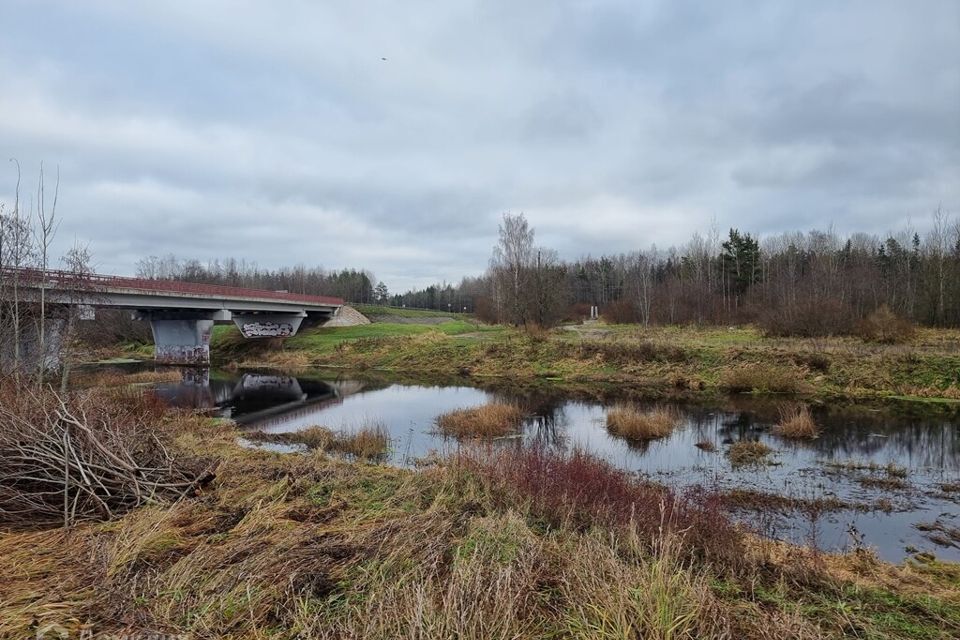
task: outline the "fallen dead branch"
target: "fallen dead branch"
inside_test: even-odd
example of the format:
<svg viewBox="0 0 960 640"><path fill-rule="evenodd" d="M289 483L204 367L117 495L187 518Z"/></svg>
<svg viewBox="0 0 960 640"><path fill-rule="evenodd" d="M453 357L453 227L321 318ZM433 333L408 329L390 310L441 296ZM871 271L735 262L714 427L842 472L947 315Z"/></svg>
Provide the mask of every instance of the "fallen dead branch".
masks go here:
<svg viewBox="0 0 960 640"><path fill-rule="evenodd" d="M62 395L50 389L35 389L2 381L0 389L0 524L15 526L58 522L69 525L81 520L106 520L144 504L173 501L191 493L212 479L212 474L195 461L189 462L176 457L162 440L164 432L160 410L142 393L111 394L99 391Z"/></svg>

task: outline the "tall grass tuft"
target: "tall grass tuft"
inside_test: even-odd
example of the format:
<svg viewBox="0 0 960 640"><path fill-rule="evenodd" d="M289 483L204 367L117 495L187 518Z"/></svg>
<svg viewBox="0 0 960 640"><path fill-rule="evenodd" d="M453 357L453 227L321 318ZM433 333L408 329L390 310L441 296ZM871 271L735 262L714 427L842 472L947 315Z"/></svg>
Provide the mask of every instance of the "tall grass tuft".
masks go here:
<svg viewBox="0 0 960 640"><path fill-rule="evenodd" d="M314 426L294 432L282 433L272 433L256 432L246 435L249 439L260 442L269 442L285 444L300 444L312 449L349 455L361 460L372 460L383 457L388 453L390 440L388 432L383 425L376 424L354 430L339 432L320 426Z"/></svg>
<svg viewBox="0 0 960 640"><path fill-rule="evenodd" d="M683 535L664 525L665 534L657 538L650 549L645 548L645 541L629 530L615 542L597 545L594 536L585 536L576 551L577 570L571 571L562 588L569 605L564 622L574 638L642 638L654 640L667 640L706 637L723 634L712 622L711 612L716 606L705 572L689 569L684 562ZM624 563L623 557L640 559L634 562ZM609 589L611 584L623 585L619 588Z"/></svg>
<svg viewBox="0 0 960 640"><path fill-rule="evenodd" d="M813 439L818 437L819 430L812 416L809 408L805 405L789 407L780 407L780 422L774 427L773 432L782 437L793 439Z"/></svg>
<svg viewBox="0 0 960 640"><path fill-rule="evenodd" d="M452 411L439 416L436 421L440 431L446 435L458 438L495 437L501 437L515 432L520 428L524 415L523 411L514 405L502 403L494 403L478 407Z"/></svg>
<svg viewBox="0 0 960 640"><path fill-rule="evenodd" d="M645 411L631 405L618 405L608 411L606 418L607 429L612 434L633 441L641 441L665 437L671 434L680 422L680 415L673 409L666 407L658 407Z"/></svg>
<svg viewBox="0 0 960 640"><path fill-rule="evenodd" d="M801 392L804 387L803 382L795 370L767 364L753 363L728 369L721 374L720 386L730 392L793 393Z"/></svg>
<svg viewBox="0 0 960 640"><path fill-rule="evenodd" d="M758 441L740 440L731 445L727 452L727 456L734 467L753 465L760 465L766 463L769 456L773 453L773 449L765 444Z"/></svg>
<svg viewBox="0 0 960 640"><path fill-rule="evenodd" d="M350 431L338 433L328 447L329 450L350 455L358 459L371 460L379 458L387 454L389 450L389 435L384 425L373 425Z"/></svg>

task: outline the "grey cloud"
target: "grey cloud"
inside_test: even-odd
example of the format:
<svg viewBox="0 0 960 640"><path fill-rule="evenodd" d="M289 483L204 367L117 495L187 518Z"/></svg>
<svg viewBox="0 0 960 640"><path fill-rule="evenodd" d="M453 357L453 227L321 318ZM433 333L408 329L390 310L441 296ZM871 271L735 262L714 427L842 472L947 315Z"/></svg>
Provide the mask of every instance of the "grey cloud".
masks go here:
<svg viewBox="0 0 960 640"><path fill-rule="evenodd" d="M527 212L541 240L567 257L682 242L712 222L764 233L835 223L843 231L882 232L922 218L938 204L960 214L960 6L949 0L847 2L570 1L409 3L193 2L182 0L140 6L115 0L89 2L7 0L0 11L6 30L0 48L0 156L19 158L30 175L41 159L60 165L63 178L61 242L89 238L103 270L130 272L139 256L172 252L204 259L229 254L272 267L293 262L370 268L394 290L483 271L503 212ZM0 200L9 202L14 174L0 172Z"/></svg>

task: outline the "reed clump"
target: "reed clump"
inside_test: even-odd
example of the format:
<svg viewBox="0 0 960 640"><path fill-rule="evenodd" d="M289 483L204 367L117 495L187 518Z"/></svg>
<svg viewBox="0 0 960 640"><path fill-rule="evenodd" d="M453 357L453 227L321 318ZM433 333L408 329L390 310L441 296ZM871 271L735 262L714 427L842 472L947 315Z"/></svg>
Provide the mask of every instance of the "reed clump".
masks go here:
<svg viewBox="0 0 960 640"><path fill-rule="evenodd" d="M734 467L750 465L758 465L766 463L769 456L773 453L773 449L762 442L747 440L741 440L731 445L727 452L727 456Z"/></svg>
<svg viewBox="0 0 960 640"><path fill-rule="evenodd" d="M386 428L378 423L353 430L337 432L322 426L313 426L295 432L279 433L254 432L248 435L249 439L259 442L266 442L291 445L303 445L309 449L350 455L357 459L370 460L384 456L389 450L390 439Z"/></svg>
<svg viewBox="0 0 960 640"><path fill-rule="evenodd" d="M816 439L819 434L819 429L812 416L809 407L802 405L791 407L781 407L780 412L780 422L774 427L773 432L782 437L792 439Z"/></svg>
<svg viewBox="0 0 960 640"><path fill-rule="evenodd" d="M680 415L674 410L667 407L658 407L645 411L631 405L618 405L608 411L606 418L606 425L609 432L614 435L631 441L642 441L660 438L670 435L680 422Z"/></svg>
<svg viewBox="0 0 960 640"><path fill-rule="evenodd" d="M329 450L349 455L359 459L369 460L381 457L388 453L390 438L384 426L380 425L375 425L360 428L356 430L337 433L327 449Z"/></svg>
<svg viewBox="0 0 960 640"><path fill-rule="evenodd" d="M519 430L525 413L515 405L503 403L493 403L477 407L452 411L439 416L436 421L440 431L446 435L458 438L489 438L506 436Z"/></svg>

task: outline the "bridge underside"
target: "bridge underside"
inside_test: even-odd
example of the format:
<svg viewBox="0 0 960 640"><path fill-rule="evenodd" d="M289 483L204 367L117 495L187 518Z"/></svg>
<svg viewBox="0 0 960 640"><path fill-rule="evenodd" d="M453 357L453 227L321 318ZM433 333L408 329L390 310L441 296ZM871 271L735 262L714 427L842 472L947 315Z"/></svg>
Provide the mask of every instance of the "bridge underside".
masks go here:
<svg viewBox="0 0 960 640"><path fill-rule="evenodd" d="M210 341L214 324L232 321L246 339L282 339L296 335L305 320L311 323L330 319L338 314L343 302L338 298L202 284L124 278L113 276L94 276L81 280L74 274L50 271L20 270L15 272L21 283L19 303L31 309L30 318L40 317L36 310L41 300L46 300L46 334L42 350L34 327L25 325L16 331L4 330L0 336L0 371L10 362L17 366L52 368L58 366L63 332L62 321L50 319L55 317L85 320L95 320L95 309L109 308L127 310L150 323L155 343L155 356L158 362L201 365L210 363Z"/></svg>
<svg viewBox="0 0 960 640"><path fill-rule="evenodd" d="M204 365L210 363L210 341L214 324L232 320L244 337L248 339L284 338L295 335L308 314L304 311L259 313L255 312L233 313L226 311L168 311L150 310L137 312L139 318L150 322L155 346L155 358L158 362L171 364ZM320 314L326 319L328 314Z"/></svg>

